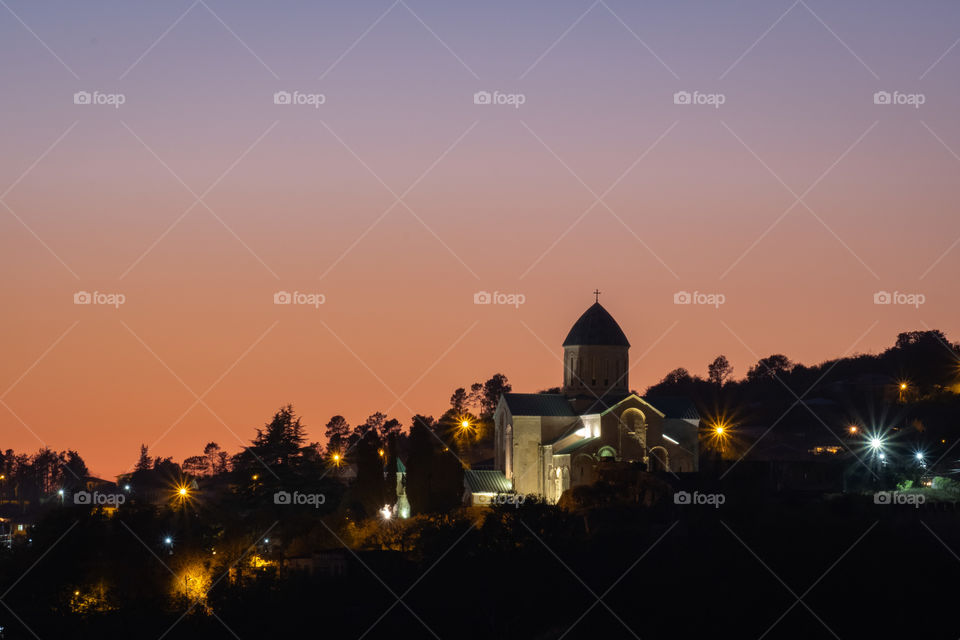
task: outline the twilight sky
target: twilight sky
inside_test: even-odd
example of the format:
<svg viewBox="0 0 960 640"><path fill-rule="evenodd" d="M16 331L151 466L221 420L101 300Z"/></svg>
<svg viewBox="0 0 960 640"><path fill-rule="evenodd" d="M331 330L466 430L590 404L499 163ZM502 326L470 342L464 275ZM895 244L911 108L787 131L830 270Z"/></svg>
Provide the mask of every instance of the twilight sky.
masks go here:
<svg viewBox="0 0 960 640"><path fill-rule="evenodd" d="M960 172L960 6L953 2L668 2L640 5L622 0L527 2L374 1L329 3L203 0L178 2L0 0L0 298L0 447L32 452L41 446L78 449L94 473L110 478L134 463L140 442L180 461L212 440L235 452L282 403L293 402L316 440L330 416L341 412L353 424L379 409L408 422L412 413L441 414L453 389L503 371L518 391L534 391L561 383L560 343L596 289L633 344L631 386L641 390L679 365L701 375L714 355L726 353L740 377L758 357L779 351L806 363L889 346L899 331L934 327L960 338L958 176ZM522 306L473 304L479 291L524 295ZM323 305L273 304L277 291L324 295ZM722 294L723 305L674 304L677 292ZM82 304L73 301L80 292L123 295L122 305ZM924 297L893 297L891 305L873 303L880 291ZM492 104L474 104L480 91L495 92Z"/></svg>

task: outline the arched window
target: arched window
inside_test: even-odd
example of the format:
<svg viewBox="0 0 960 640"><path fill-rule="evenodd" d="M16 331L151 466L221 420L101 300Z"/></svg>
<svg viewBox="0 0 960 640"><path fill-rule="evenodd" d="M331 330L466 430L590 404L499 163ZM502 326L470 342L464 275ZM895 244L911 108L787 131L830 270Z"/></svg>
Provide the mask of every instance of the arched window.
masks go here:
<svg viewBox="0 0 960 640"><path fill-rule="evenodd" d="M647 425L643 412L636 408L629 408L620 415L621 429L625 429L629 435L630 434L637 439L643 447L646 447L647 431Z"/></svg>
<svg viewBox="0 0 960 640"><path fill-rule="evenodd" d="M663 446L656 446L651 448L649 454L649 465L648 467L650 471L670 471L668 452Z"/></svg>

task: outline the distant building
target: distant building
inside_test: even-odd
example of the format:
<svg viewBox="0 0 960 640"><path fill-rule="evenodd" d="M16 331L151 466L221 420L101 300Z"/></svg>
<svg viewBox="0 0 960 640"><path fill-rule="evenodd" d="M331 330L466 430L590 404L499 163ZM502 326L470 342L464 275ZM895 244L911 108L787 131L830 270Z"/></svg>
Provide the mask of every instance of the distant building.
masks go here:
<svg viewBox="0 0 960 640"><path fill-rule="evenodd" d="M633 462L650 471L694 472L698 467L698 441L699 417L690 400L675 398L642 398L629 389L629 343L621 328L603 306L596 301L574 324L563 343L563 385L559 393L508 393L502 395L495 411L495 469L502 483L518 493L538 495L555 503L566 489L574 486L593 483L597 478L597 465L606 462Z"/></svg>
<svg viewBox="0 0 960 640"><path fill-rule="evenodd" d="M506 494L512 494L512 485L505 477L502 471L469 469L464 471L464 484L465 488L464 501L465 506L489 506L496 503L497 499Z"/></svg>

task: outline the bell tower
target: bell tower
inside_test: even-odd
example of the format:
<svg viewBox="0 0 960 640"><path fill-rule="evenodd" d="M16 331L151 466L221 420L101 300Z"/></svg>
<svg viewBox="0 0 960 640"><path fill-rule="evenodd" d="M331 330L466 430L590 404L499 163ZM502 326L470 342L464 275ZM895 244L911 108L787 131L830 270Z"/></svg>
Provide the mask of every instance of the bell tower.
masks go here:
<svg viewBox="0 0 960 640"><path fill-rule="evenodd" d="M586 395L604 396L629 392L629 342L619 325L598 300L601 291L597 290L595 302L580 317L572 327L563 343L564 357L563 392L569 396Z"/></svg>

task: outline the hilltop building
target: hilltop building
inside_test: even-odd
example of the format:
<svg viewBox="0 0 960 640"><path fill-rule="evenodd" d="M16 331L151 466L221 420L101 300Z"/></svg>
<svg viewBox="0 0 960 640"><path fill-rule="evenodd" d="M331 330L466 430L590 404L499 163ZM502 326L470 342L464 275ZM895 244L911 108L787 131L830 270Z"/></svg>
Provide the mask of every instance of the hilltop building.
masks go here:
<svg viewBox="0 0 960 640"><path fill-rule="evenodd" d="M500 479L485 478L484 488L509 486L517 493L538 495L555 503L566 489L579 485L592 484L597 478L598 465L608 462L636 463L650 472L697 472L699 415L690 401L676 398L644 398L629 390L629 341L610 313L597 301L585 311L572 327L563 343L563 384L559 393L508 393L501 396L495 412L495 468Z"/></svg>

